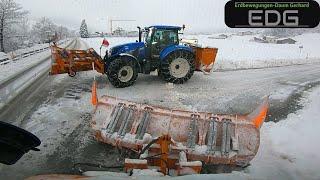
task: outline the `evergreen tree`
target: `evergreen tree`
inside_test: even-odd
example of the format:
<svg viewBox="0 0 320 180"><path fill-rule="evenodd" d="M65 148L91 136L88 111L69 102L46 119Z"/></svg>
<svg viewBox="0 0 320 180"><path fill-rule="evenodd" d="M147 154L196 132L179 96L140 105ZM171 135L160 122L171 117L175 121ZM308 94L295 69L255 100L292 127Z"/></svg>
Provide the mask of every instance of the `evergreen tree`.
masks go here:
<svg viewBox="0 0 320 180"><path fill-rule="evenodd" d="M82 20L82 22L80 28L80 37L83 38L88 38L89 36L89 35L86 22L84 21L86 20Z"/></svg>

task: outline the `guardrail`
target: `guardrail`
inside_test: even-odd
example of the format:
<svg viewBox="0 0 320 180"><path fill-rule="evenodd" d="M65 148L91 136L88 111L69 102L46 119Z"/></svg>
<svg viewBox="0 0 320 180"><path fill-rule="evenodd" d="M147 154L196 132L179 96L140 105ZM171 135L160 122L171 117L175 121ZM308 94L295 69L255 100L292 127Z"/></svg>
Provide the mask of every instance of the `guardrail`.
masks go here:
<svg viewBox="0 0 320 180"><path fill-rule="evenodd" d="M32 83L45 74L48 73L51 62L50 60L51 56L51 55L44 58L38 63L19 72L7 79L1 82L0 83L0 109L1 109L8 103L13 99L26 88L30 86ZM70 47L75 46L76 40L71 40L66 46L66 48L72 46Z"/></svg>
<svg viewBox="0 0 320 180"><path fill-rule="evenodd" d="M16 61L21 59L24 58L31 56L35 54L43 52L49 49L49 46L44 46L46 47L43 47L33 50L26 52L21 53L17 55L16 54L14 58L12 58L6 57L2 59L0 59L0 65L4 65L10 63L12 61ZM60 41L56 44L60 45L64 43L70 39L67 39L65 40Z"/></svg>

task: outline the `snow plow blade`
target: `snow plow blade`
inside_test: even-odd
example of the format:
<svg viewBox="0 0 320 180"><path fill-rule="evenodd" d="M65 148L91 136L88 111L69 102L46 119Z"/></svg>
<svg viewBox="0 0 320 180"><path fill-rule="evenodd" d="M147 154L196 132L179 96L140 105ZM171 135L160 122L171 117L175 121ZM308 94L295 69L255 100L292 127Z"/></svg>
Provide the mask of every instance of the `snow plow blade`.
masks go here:
<svg viewBox="0 0 320 180"><path fill-rule="evenodd" d="M219 115L203 112L192 112L179 110L175 110L135 103L107 96L103 96L99 101L92 119L91 125L95 133L95 137L98 141L112 145L119 148L124 148L132 150L138 153L148 144L153 140L162 136L167 135L171 137L174 143L170 145L170 153L169 157L172 168L177 169L175 166L181 161L181 152L185 152L187 162L195 162L200 161L206 164L213 164L246 166L254 157L258 150L260 142L260 128L265 119L269 105L268 101L268 97L264 98L263 103L251 113L247 115ZM153 155L158 153L160 146L152 145L149 150L149 154Z"/></svg>
<svg viewBox="0 0 320 180"><path fill-rule="evenodd" d="M50 75L63 74L67 73L68 75L72 77L76 75L76 72L82 71L86 71L95 70L100 73L104 75L104 65L103 61L99 55L97 54L95 50L91 48L87 50L70 50L58 47L55 44L50 47L51 48L52 60L51 66Z"/></svg>

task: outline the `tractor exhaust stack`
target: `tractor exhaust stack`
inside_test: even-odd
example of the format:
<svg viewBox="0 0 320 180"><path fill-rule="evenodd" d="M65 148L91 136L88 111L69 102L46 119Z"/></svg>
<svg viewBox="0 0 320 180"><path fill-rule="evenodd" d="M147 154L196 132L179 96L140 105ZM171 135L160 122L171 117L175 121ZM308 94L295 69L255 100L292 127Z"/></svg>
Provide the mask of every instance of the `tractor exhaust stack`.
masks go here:
<svg viewBox="0 0 320 180"><path fill-rule="evenodd" d="M139 35L139 42L143 41L142 40L142 34L141 27L139 26L137 26Z"/></svg>

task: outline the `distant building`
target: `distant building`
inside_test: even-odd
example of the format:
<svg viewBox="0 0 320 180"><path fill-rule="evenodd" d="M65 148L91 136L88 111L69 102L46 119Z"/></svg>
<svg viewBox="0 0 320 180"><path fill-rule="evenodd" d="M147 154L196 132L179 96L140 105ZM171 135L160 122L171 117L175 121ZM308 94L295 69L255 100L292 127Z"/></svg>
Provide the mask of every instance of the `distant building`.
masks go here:
<svg viewBox="0 0 320 180"><path fill-rule="evenodd" d="M126 31L123 29L119 27L115 29L112 33L114 35L118 36L122 36L126 35Z"/></svg>
<svg viewBox="0 0 320 180"><path fill-rule="evenodd" d="M297 41L291 38L279 38L272 36L263 36L262 38L258 37L254 37L252 41L262 43L266 43L281 44L295 44Z"/></svg>
<svg viewBox="0 0 320 180"><path fill-rule="evenodd" d="M265 39L257 37L254 37L252 41L260 43L268 43Z"/></svg>
<svg viewBox="0 0 320 180"><path fill-rule="evenodd" d="M267 43L276 43L276 41L278 38L274 36L263 36L263 38L266 42L267 40Z"/></svg>
<svg viewBox="0 0 320 180"><path fill-rule="evenodd" d="M276 43L279 44L295 44L297 41L291 38L280 38L276 40Z"/></svg>
<svg viewBox="0 0 320 180"><path fill-rule="evenodd" d="M129 31L128 33L127 31L127 36L130 37L135 37L139 36L139 32L137 31Z"/></svg>
<svg viewBox="0 0 320 180"><path fill-rule="evenodd" d="M255 33L251 31L241 31L236 34L236 35L241 36L252 35Z"/></svg>
<svg viewBox="0 0 320 180"><path fill-rule="evenodd" d="M210 39L225 39L231 36L225 34L221 34L217 36L207 37Z"/></svg>

